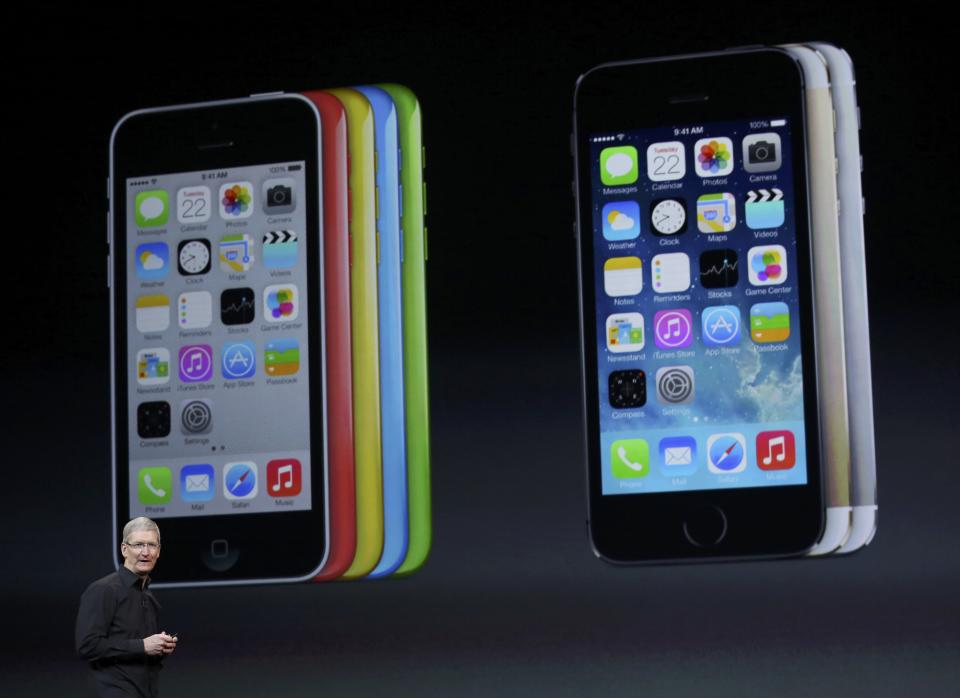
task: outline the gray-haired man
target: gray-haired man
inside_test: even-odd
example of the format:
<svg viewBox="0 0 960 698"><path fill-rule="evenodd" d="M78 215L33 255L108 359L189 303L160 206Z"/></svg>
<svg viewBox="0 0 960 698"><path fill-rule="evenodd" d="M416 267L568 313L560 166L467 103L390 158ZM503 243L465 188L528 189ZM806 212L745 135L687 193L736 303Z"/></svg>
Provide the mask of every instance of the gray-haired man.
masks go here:
<svg viewBox="0 0 960 698"><path fill-rule="evenodd" d="M176 650L177 638L159 630L159 604L149 590L149 574L156 564L160 551L160 535L158 525L147 517L138 517L127 523L123 531L121 547L124 563L119 570L92 583L82 595L76 623L76 648L81 658L89 662L101 694L106 697L135 696L154 698L158 695L158 676L163 658Z"/></svg>

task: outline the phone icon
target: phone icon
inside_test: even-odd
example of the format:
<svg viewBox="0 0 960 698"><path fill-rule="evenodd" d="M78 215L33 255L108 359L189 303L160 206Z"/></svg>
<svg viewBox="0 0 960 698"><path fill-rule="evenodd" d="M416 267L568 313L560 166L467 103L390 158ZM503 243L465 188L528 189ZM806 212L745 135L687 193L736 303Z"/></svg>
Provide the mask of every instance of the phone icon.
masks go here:
<svg viewBox="0 0 960 698"><path fill-rule="evenodd" d="M785 470L793 468L796 463L796 448L794 434L789 430L762 431L757 435L756 444L756 455L758 467L762 470Z"/></svg>
<svg viewBox="0 0 960 698"><path fill-rule="evenodd" d="M604 286L606 294L612 297L636 295L641 292L643 285L642 262L638 257L632 256L628 257L619 257L608 259L604 264Z"/></svg>
<svg viewBox="0 0 960 698"><path fill-rule="evenodd" d="M141 192L135 196L134 212L136 225L141 228L164 226L168 222L169 199L166 191L161 189Z"/></svg>
<svg viewBox="0 0 960 698"><path fill-rule="evenodd" d="M602 228L604 238L609 241L617 241L635 239L640 235L640 211L639 204L634 201L620 201L605 204L602 210Z"/></svg>
<svg viewBox="0 0 960 698"><path fill-rule="evenodd" d="M611 447L611 468L613 476L619 479L638 478L645 477L650 473L649 456L649 446L647 441L643 439L627 439L614 441Z"/></svg>
<svg viewBox="0 0 960 698"><path fill-rule="evenodd" d="M226 463L223 468L223 491L226 498L232 500L251 499L255 497L258 491L257 470L256 464L251 462Z"/></svg>
<svg viewBox="0 0 960 698"><path fill-rule="evenodd" d="M743 434L737 433L712 434L707 440L708 468L711 473L718 474L728 474L742 472L746 467L746 442Z"/></svg>
<svg viewBox="0 0 960 698"><path fill-rule="evenodd" d="M135 253L135 260L137 276L144 280L155 280L163 278L167 275L169 268L169 249L167 244L162 242L155 243L145 243L138 246Z"/></svg>
<svg viewBox="0 0 960 698"><path fill-rule="evenodd" d="M730 174L733 170L733 160L732 153L733 147L731 139L724 137L699 139L696 143L694 150L696 154L696 163L695 168L698 175L703 178L724 176Z"/></svg>
<svg viewBox="0 0 960 698"><path fill-rule="evenodd" d="M169 467L147 467L140 470L138 474L138 498L141 503L147 505L165 504L172 499L172 475Z"/></svg>
<svg viewBox="0 0 960 698"><path fill-rule="evenodd" d="M631 184L638 180L638 156L636 148L632 146L619 146L602 149L600 155L600 172L601 182L605 185L611 186Z"/></svg>

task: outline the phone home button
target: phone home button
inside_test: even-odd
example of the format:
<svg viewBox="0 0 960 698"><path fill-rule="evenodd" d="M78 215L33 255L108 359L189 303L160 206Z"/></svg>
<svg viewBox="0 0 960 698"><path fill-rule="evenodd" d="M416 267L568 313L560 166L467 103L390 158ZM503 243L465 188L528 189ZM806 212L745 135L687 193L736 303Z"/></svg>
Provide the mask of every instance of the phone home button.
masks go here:
<svg viewBox="0 0 960 698"><path fill-rule="evenodd" d="M727 520L724 513L720 508L713 506L705 506L691 512L685 519L683 523L683 532L689 542L697 547L708 547L716 545L722 541L727 531Z"/></svg>
<svg viewBox="0 0 960 698"><path fill-rule="evenodd" d="M218 572L225 572L235 565L239 557L239 553L235 548L231 550L229 541L225 539L216 539L210 542L209 552L203 555L203 561L206 566L213 571Z"/></svg>

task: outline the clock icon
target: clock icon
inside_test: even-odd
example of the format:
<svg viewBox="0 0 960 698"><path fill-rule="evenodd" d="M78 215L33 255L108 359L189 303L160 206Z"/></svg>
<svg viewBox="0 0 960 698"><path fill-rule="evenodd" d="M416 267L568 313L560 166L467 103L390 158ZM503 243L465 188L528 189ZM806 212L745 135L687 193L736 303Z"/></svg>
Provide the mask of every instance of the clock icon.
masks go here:
<svg viewBox="0 0 960 698"><path fill-rule="evenodd" d="M651 221L652 229L655 234L666 236L678 234L684 232L687 226L686 203L684 199L678 198L670 198L668 199L655 199L651 204Z"/></svg>
<svg viewBox="0 0 960 698"><path fill-rule="evenodd" d="M211 249L210 242L204 238L180 241L178 248L178 267L180 275L198 275L208 273L211 267Z"/></svg>

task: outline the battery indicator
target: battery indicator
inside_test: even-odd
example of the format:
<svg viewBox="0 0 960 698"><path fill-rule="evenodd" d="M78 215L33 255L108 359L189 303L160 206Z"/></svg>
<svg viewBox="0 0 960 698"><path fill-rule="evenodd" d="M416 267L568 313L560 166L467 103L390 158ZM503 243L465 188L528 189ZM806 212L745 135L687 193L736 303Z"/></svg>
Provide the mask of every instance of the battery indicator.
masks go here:
<svg viewBox="0 0 960 698"><path fill-rule="evenodd" d="M773 127L785 127L786 125L786 120L784 119L780 119L778 120L772 120L770 124L772 128Z"/></svg>
<svg viewBox="0 0 960 698"><path fill-rule="evenodd" d="M301 170L301 165L297 164L295 165L290 165L287 167L287 171L297 171Z"/></svg>

